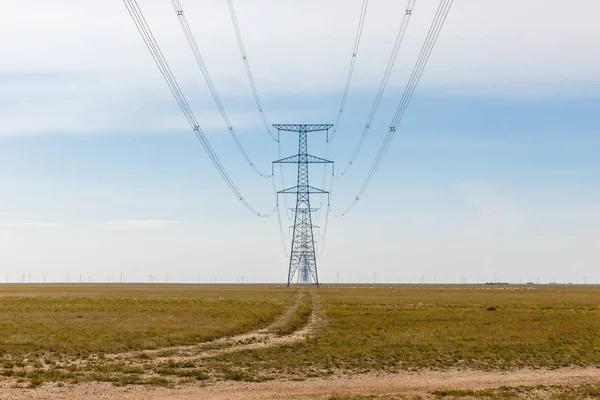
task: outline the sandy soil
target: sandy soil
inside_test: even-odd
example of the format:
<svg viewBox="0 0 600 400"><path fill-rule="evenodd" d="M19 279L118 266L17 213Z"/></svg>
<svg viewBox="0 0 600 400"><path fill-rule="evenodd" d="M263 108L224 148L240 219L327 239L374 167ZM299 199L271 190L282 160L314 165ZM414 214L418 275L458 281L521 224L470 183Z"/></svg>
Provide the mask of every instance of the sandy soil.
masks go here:
<svg viewBox="0 0 600 400"><path fill-rule="evenodd" d="M209 400L216 399L272 400L281 399L325 399L333 395L400 395L429 395L433 390L450 389L464 389L479 390L504 386L567 385L577 385L587 383L600 383L600 368L587 367L583 368L570 367L555 370L539 369L525 369L509 371L484 371L462 370L406 372L395 374L370 374L309 379L304 381L272 381L256 383L236 382L227 381L208 384L187 385L173 389L138 386L117 387L107 383L83 383L59 387L53 383L34 389L13 389L14 380L0 380L0 399L5 400L28 399L44 400L55 399L136 399L161 399L180 400L203 399Z"/></svg>

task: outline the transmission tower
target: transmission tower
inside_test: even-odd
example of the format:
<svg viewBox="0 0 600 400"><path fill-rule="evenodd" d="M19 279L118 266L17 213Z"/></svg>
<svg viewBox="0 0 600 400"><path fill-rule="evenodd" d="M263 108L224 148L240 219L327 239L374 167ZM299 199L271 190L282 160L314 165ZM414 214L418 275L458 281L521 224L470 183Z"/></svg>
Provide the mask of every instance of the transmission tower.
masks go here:
<svg viewBox="0 0 600 400"><path fill-rule="evenodd" d="M319 286L314 237L313 233L312 214L319 209L310 207L310 194L328 195L329 192L309 185L309 164L333 164L333 161L314 156L308 154L307 135L310 132L326 131L328 133L333 124L273 124L278 131L278 136L281 131L297 132L299 140L298 154L275 161L272 164L297 164L297 185L278 191L278 195L296 194L296 207L291 209L294 213L294 222L287 285L289 287L297 273L297 283L311 283Z"/></svg>

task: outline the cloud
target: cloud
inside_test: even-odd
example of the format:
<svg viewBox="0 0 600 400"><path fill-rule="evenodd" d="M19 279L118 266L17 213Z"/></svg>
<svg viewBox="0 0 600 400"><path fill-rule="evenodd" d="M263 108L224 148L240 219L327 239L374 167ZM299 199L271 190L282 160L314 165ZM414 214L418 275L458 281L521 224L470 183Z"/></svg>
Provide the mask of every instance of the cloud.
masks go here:
<svg viewBox="0 0 600 400"><path fill-rule="evenodd" d="M66 224L63 222L3 222L5 223L0 222L0 228L57 228L64 227Z"/></svg>
<svg viewBox="0 0 600 400"><path fill-rule="evenodd" d="M24 0L8 3L0 16L0 36L19 37L18 41L0 40L0 53L4 56L0 68L0 118L3 122L0 134L79 132L83 133L184 128L182 117L123 5L119 2L53 1ZM454 4L420 84L423 91L526 97L538 92L539 96L598 95L600 53L591 51L600 32L596 17L600 12L600 1L582 0L565 12L563 1L549 0L486 2L466 0ZM281 97L341 95L350 58L361 2L344 0L291 2L267 0L237 2L237 13L252 69L268 115L277 120L285 120ZM235 126L252 128L261 125L260 116L256 113L225 2L217 0L202 2L184 1L183 5L211 75ZM193 104L204 129L222 129L222 125L169 2L147 0L141 6L184 92ZM405 4L391 0L370 3L350 95L374 92L381 78ZM403 88L435 12L436 2L422 2L417 4L389 86ZM286 106L298 115L308 114L291 99Z"/></svg>
<svg viewBox="0 0 600 400"><path fill-rule="evenodd" d="M92 134L111 132L142 132L146 133L175 131L186 134L191 130L166 87L153 88L152 84L134 83L124 83L119 86L103 85L103 74L95 71L84 72L57 73L35 72L31 71L18 74L13 71L3 72L0 68L0 86L4 87L0 94L0 118L4 122L0 127L0 134L9 136L27 134L50 133L71 134L75 133ZM196 94L202 92L202 88L195 84L183 89L203 130L208 134L215 133L222 134L227 132L226 127L212 100ZM262 126L262 122L256 111L250 106L243 104L228 110L228 115L241 135L247 130ZM277 109L278 118L294 119L299 110L293 110L282 106Z"/></svg>
<svg viewBox="0 0 600 400"><path fill-rule="evenodd" d="M110 229L121 230L142 230L161 229L169 227L180 223L179 221L161 220L124 220L120 221L112 221L104 223L104 226Z"/></svg>

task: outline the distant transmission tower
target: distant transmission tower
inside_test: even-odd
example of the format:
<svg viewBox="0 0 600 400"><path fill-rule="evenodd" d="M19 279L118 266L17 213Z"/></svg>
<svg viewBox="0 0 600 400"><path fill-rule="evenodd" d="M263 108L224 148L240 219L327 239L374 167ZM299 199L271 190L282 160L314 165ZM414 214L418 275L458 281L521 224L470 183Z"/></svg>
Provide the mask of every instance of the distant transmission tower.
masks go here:
<svg viewBox="0 0 600 400"><path fill-rule="evenodd" d="M275 161L272 164L297 164L297 186L281 190L277 194L297 194L296 207L291 209L295 213L287 285L289 287L297 273L297 283L311 283L319 286L312 218L312 213L319 209L310 207L310 194L329 194L329 192L309 185L309 164L333 164L333 161L314 156L308 154L307 132L328 131L334 124L273 124L278 131L278 137L280 131L297 132L299 137L299 147L298 154Z"/></svg>

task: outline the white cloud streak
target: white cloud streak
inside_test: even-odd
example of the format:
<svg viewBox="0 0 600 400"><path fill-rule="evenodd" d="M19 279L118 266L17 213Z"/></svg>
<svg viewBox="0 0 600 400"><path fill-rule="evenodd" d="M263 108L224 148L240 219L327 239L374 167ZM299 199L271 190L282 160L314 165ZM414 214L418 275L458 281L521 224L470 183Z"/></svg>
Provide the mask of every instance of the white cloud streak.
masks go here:
<svg viewBox="0 0 600 400"><path fill-rule="evenodd" d="M104 226L109 229L120 230L144 230L161 229L173 226L180 223L179 221L161 220L124 220L120 221L112 221L104 223Z"/></svg>
<svg viewBox="0 0 600 400"><path fill-rule="evenodd" d="M67 225L63 222L0 222L0 228L61 228Z"/></svg>

